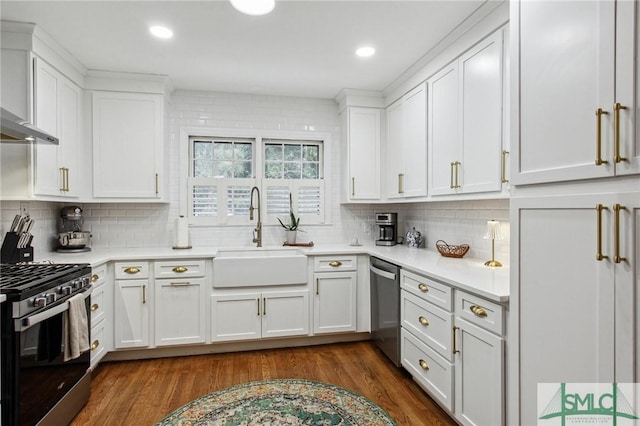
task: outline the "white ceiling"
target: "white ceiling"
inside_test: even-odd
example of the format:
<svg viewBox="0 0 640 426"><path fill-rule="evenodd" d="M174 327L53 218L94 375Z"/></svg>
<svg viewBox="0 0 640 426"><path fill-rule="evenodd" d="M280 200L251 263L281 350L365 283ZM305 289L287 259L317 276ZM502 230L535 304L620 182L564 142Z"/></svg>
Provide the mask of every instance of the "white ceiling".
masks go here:
<svg viewBox="0 0 640 426"><path fill-rule="evenodd" d="M88 69L158 74L168 75L176 89L216 91L324 98L334 98L342 88L383 91L484 4L486 0L343 1L277 0L275 11L260 17L241 15L225 0L189 1L3 1L0 5L1 20L35 23L62 45ZM175 36L170 40L155 39L147 32L150 24L162 24L173 29ZM357 58L354 50L363 43L376 47L377 54L370 58Z"/></svg>

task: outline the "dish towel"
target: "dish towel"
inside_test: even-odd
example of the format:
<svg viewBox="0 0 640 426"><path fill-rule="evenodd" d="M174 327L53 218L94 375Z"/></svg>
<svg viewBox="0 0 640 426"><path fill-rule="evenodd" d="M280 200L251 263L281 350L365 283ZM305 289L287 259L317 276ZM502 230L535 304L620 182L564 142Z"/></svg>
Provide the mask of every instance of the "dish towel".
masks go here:
<svg viewBox="0 0 640 426"><path fill-rule="evenodd" d="M63 318L64 323L63 327L64 335L64 362L79 357L81 353L89 350L89 338L88 321L85 304L85 299L83 294L78 294L68 299L69 309L64 313Z"/></svg>

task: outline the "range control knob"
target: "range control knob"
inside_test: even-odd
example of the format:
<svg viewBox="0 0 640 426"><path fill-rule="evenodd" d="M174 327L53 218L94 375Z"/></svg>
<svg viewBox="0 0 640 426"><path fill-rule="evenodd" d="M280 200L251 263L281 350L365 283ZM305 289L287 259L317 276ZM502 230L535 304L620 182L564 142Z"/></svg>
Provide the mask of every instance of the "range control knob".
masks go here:
<svg viewBox="0 0 640 426"><path fill-rule="evenodd" d="M43 294L38 296L36 296L33 300L32 298L32 303L33 307L45 307L47 303L47 296Z"/></svg>

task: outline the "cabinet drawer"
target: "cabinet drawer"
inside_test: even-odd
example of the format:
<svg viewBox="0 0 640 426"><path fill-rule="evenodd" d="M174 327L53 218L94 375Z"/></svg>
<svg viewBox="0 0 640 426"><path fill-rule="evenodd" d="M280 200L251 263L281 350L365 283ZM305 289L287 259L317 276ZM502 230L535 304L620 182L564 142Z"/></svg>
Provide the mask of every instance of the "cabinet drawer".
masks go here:
<svg viewBox="0 0 640 426"><path fill-rule="evenodd" d="M452 361L453 354L452 353L452 313L446 311L421 299L405 290L402 290L401 303L401 317L402 327L410 331L423 342L425 343L446 359Z"/></svg>
<svg viewBox="0 0 640 426"><path fill-rule="evenodd" d="M106 282L107 274L107 264L103 264L96 267L92 269L92 278L91 276L92 285L94 289L98 287Z"/></svg>
<svg viewBox="0 0 640 426"><path fill-rule="evenodd" d="M357 257L354 255L343 255L339 256L314 256L314 272L328 272L340 270L345 271L352 271L356 270L357 262Z"/></svg>
<svg viewBox="0 0 640 426"><path fill-rule="evenodd" d="M97 325L97 324L104 319L105 315L106 298L105 293L105 287L101 285L98 289L94 289L91 295L91 304L90 308L91 316L91 326Z"/></svg>
<svg viewBox="0 0 640 426"><path fill-rule="evenodd" d="M115 279L119 280L128 279L139 279L148 278L149 274L149 262L145 261L133 261L131 262L119 262L115 263Z"/></svg>
<svg viewBox="0 0 640 426"><path fill-rule="evenodd" d="M410 372L416 382L428 392L433 397L438 399L444 406L453 412L453 394L454 366L444 359L414 336L409 332L403 329L401 335L402 340L401 343L402 366Z"/></svg>
<svg viewBox="0 0 640 426"><path fill-rule="evenodd" d="M452 289L448 286L428 278L403 269L401 272L401 287L423 299L428 301L448 311L452 311Z"/></svg>
<svg viewBox="0 0 640 426"><path fill-rule="evenodd" d="M199 277L203 277L205 274L205 260L184 260L182 261L177 261L155 262L154 267L155 278L176 278Z"/></svg>
<svg viewBox="0 0 640 426"><path fill-rule="evenodd" d="M455 315L501 336L504 332L504 314L502 306L478 297L469 294L462 291L456 291L455 302Z"/></svg>
<svg viewBox="0 0 640 426"><path fill-rule="evenodd" d="M91 328L90 345L90 364L91 368L94 368L100 360L106 353L107 346L106 345L106 335L105 330L106 324L104 321L99 324Z"/></svg>

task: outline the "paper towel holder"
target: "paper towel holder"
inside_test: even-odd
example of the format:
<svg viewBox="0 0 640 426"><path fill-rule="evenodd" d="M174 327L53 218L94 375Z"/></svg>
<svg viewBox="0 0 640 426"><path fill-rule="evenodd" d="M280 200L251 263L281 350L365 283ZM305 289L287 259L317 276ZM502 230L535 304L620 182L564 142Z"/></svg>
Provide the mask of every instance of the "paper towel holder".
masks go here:
<svg viewBox="0 0 640 426"><path fill-rule="evenodd" d="M178 217L176 218L174 232L174 245L172 248L177 250L180 249L191 249L192 247L189 243L188 223L183 214Z"/></svg>

